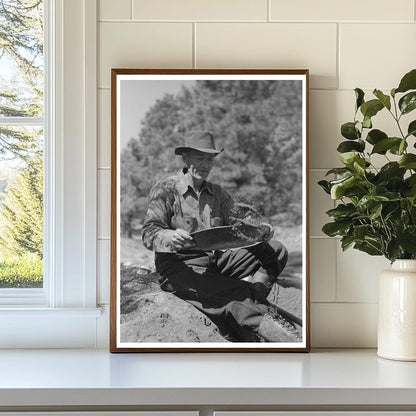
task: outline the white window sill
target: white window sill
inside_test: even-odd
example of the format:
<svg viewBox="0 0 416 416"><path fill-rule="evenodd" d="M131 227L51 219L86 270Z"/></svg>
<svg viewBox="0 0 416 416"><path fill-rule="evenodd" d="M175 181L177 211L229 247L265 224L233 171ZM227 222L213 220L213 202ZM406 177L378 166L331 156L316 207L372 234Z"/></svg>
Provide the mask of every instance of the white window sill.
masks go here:
<svg viewBox="0 0 416 416"><path fill-rule="evenodd" d="M81 409L132 406L137 410L146 406L192 406L201 410L204 406L217 407L260 409L268 406L274 410L301 407L335 409L350 407L357 409L402 409L406 406L412 410L416 409L416 363L396 362L377 358L375 350L315 350L310 353L276 353L176 354L111 354L104 350L4 350L0 351L0 409L44 408L64 410L66 406L76 406Z"/></svg>
<svg viewBox="0 0 416 416"><path fill-rule="evenodd" d="M99 343L99 329L105 326L108 314L106 308L57 308L35 307L12 307L2 306L0 310L0 348L96 348Z"/></svg>
<svg viewBox="0 0 416 416"><path fill-rule="evenodd" d="M0 306L0 319L1 319L7 316L20 317L31 317L35 318L42 317L75 317L94 318L98 318L101 316L102 310L101 308L54 308L30 306L31 305L25 306L18 306L20 307L4 306Z"/></svg>

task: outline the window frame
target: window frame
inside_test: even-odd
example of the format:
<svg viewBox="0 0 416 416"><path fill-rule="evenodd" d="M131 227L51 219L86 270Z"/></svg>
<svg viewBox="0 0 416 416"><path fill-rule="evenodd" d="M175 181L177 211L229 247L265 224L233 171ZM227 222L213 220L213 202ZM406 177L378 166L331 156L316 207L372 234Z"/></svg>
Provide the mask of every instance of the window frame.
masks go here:
<svg viewBox="0 0 416 416"><path fill-rule="evenodd" d="M96 304L96 189L97 185L96 152L97 141L96 114L97 81L96 72L96 52L97 0L44 0L45 22L45 102L45 137L53 137L54 141L45 139L45 157L44 170L45 174L44 223L45 248L44 269L45 282L43 289L6 289L0 296L0 332L7 335L0 338L0 347L94 347L97 343L97 326L103 326L96 320L102 314Z"/></svg>

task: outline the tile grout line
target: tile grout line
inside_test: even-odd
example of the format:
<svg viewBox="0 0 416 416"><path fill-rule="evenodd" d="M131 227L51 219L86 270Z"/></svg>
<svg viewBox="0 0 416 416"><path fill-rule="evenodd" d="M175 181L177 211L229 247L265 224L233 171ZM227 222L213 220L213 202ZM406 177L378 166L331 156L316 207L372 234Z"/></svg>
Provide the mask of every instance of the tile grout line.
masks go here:
<svg viewBox="0 0 416 416"><path fill-rule="evenodd" d="M377 301L371 302L373 301L342 301L338 302L324 301L311 301L311 304L329 305L333 305L337 306L342 305L377 305L378 303Z"/></svg>
<svg viewBox="0 0 416 416"><path fill-rule="evenodd" d="M267 22L271 22L271 0L267 0Z"/></svg>
<svg viewBox="0 0 416 416"><path fill-rule="evenodd" d="M334 303L338 303L338 258L337 254L338 252L337 247L338 249L338 244L340 244L340 241L338 240L337 240L335 245L334 243L334 250L335 268L335 273L334 280L335 278L334 285L334 292L333 297L334 299Z"/></svg>
<svg viewBox="0 0 416 416"><path fill-rule="evenodd" d="M341 39L341 32L340 34L341 28L341 24L337 22L337 32L336 36L337 46L337 53L336 58L337 62L336 63L337 83L337 90L339 89L340 85L340 75L341 61L340 63L341 57L341 43L340 45Z"/></svg>
<svg viewBox="0 0 416 416"><path fill-rule="evenodd" d="M414 20L396 20L398 21L380 20L376 21L372 20L367 21L363 20L344 20L346 21L338 20L272 20L268 21L263 19L252 19L248 20L240 19L223 19L225 20L218 19L200 20L184 19L130 19L97 19L98 24L99 23L165 23L169 24L174 23L251 23L268 23L291 24L305 24L309 25L322 24L343 24L366 25L379 25L388 24L395 25L393 24L404 25L402 24L414 25Z"/></svg>
<svg viewBox="0 0 416 416"><path fill-rule="evenodd" d="M196 69L197 67L197 57L196 50L197 32L197 23L193 21L192 30L192 68Z"/></svg>
<svg viewBox="0 0 416 416"><path fill-rule="evenodd" d="M133 0L130 0L130 20L133 21Z"/></svg>
<svg viewBox="0 0 416 416"><path fill-rule="evenodd" d="M325 240L329 240L331 241L337 239L335 240L340 240L340 237L330 237L323 234L321 235L314 235L316 236L310 235L309 238L311 240L321 240L321 239Z"/></svg>
<svg viewBox="0 0 416 416"><path fill-rule="evenodd" d="M321 91L328 92L349 92L353 91L354 87L350 87L352 88L309 88L310 93L311 92L323 92ZM97 91L111 91L111 87L104 86L100 87L101 86L97 87ZM374 88L362 88L364 92L372 92ZM389 91L389 89L388 88L384 88L384 90Z"/></svg>

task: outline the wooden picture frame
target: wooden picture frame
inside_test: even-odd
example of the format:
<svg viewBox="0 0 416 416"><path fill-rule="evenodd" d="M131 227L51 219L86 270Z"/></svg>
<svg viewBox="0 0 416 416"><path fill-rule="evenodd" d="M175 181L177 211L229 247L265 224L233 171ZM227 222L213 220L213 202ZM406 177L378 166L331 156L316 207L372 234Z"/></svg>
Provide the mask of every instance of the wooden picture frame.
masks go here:
<svg viewBox="0 0 416 416"><path fill-rule="evenodd" d="M211 70L113 69L111 89L112 154L111 165L111 260L110 352L308 352L310 348L309 299L308 120L308 70ZM223 240L210 250L195 245L196 235L186 246L182 240L194 231L218 226L233 232L240 226L262 230L247 247L223 246ZM179 226L186 216L190 216L193 229ZM177 237L177 228L185 228L186 236ZM289 255L285 266L285 252L278 240L286 247ZM146 246L158 253L143 248L141 233ZM203 167L215 160L216 167ZM219 235L219 227L212 232Z"/></svg>

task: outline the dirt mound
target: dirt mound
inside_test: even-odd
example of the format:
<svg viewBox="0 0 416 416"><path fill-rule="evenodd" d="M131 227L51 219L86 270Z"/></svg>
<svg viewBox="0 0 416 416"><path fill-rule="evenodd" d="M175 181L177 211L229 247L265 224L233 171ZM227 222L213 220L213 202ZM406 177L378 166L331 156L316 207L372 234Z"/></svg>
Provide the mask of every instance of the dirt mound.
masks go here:
<svg viewBox="0 0 416 416"><path fill-rule="evenodd" d="M217 327L203 314L186 302L169 293L163 292L149 293L137 297L135 304L136 308L133 312L122 315L121 322L121 339L125 342L193 342L197 343L204 342L227 342L221 335Z"/></svg>
<svg viewBox="0 0 416 416"><path fill-rule="evenodd" d="M121 294L120 298L121 320L120 333L122 342L228 342L219 332L218 327L208 318L190 304L169 293L161 291L158 282L160 277L157 273L142 274L139 266L123 264L120 271L121 281Z"/></svg>
<svg viewBox="0 0 416 416"><path fill-rule="evenodd" d="M146 342L187 342L191 343L214 342L230 342L230 335L221 334L219 329L208 317L193 306L170 293L161 291L159 284L159 275L153 271L145 275L138 265L128 264L122 264L120 271L120 308L121 312L120 327L121 342L141 343ZM298 316L301 316L301 290L293 288L283 288L276 285L270 294L269 300Z"/></svg>

